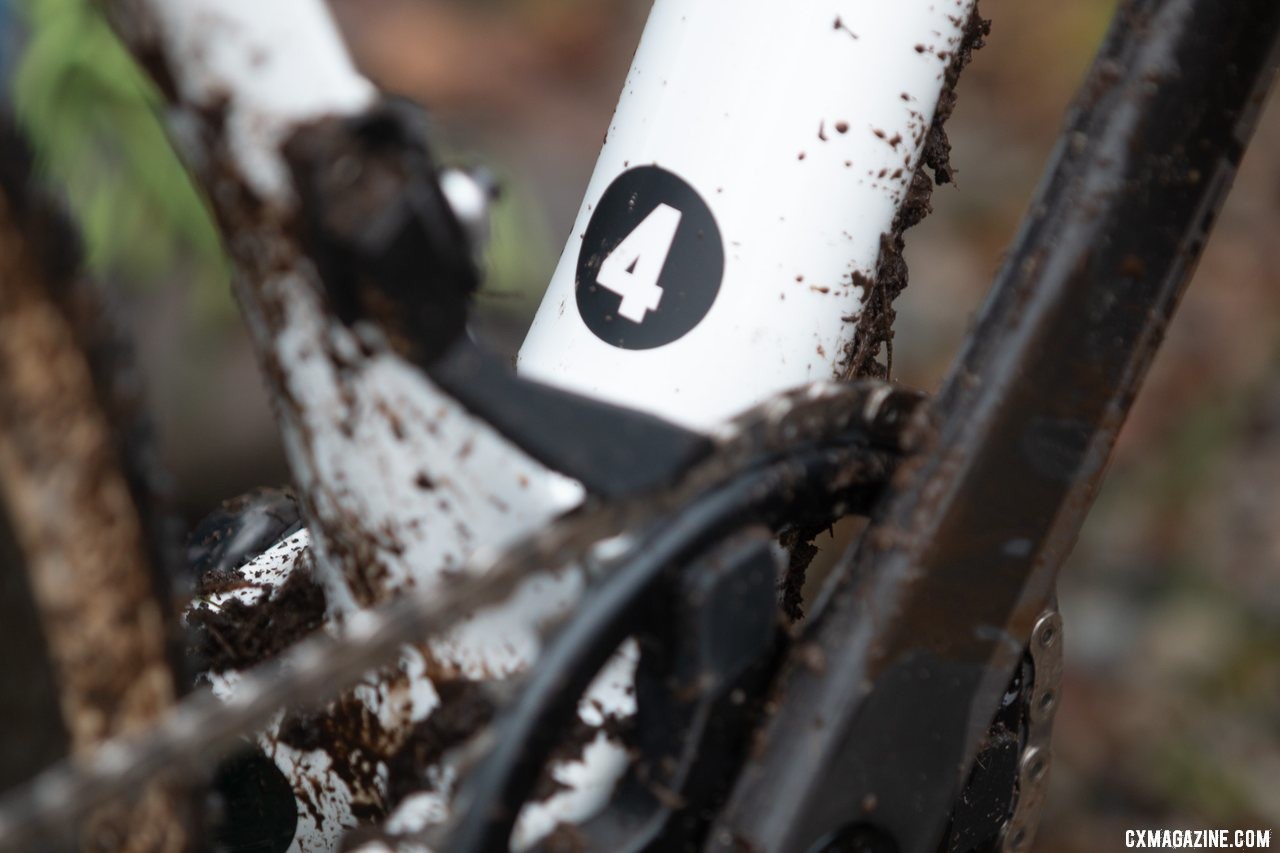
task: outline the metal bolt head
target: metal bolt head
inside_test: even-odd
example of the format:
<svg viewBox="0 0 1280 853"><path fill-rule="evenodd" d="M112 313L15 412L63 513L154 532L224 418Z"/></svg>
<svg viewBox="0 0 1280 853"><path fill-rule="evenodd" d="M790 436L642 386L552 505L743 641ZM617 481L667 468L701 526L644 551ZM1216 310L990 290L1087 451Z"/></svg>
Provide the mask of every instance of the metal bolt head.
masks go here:
<svg viewBox="0 0 1280 853"><path fill-rule="evenodd" d="M1051 649L1060 641L1061 625L1061 616L1054 610L1041 615L1034 626L1032 634L1033 642L1043 649Z"/></svg>
<svg viewBox="0 0 1280 853"><path fill-rule="evenodd" d="M1049 764L1049 758L1047 753L1039 747L1032 747L1027 749L1024 753L1021 760L1021 770L1025 778L1032 782L1039 782L1046 774Z"/></svg>

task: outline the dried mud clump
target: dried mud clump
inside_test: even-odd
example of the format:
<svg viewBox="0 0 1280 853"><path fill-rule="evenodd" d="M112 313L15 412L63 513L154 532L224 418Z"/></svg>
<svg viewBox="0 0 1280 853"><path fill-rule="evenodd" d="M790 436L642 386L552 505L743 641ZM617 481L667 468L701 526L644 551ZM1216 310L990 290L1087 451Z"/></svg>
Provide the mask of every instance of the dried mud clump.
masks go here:
<svg viewBox="0 0 1280 853"><path fill-rule="evenodd" d="M888 379L892 376L895 309L892 304L908 284L908 268L903 255L905 247L904 233L932 212L931 199L933 186L954 182L955 172L950 161L951 145L944 127L954 110L957 99L955 88L961 73L990 33L990 20L982 18L976 3L965 25L961 42L945 72L945 82L937 102L932 121L923 141L920 161L889 231L882 234L874 279L856 272L852 281L861 287L864 297L860 312L845 319L857 325L836 369L837 377L845 380L865 377ZM812 546L813 531L796 529L780 541L790 552L789 565L780 586L782 610L794 622L803 616L802 590L808 567L818 550Z"/></svg>
<svg viewBox="0 0 1280 853"><path fill-rule="evenodd" d="M251 667L273 657L320 627L324 620L326 605L324 593L313 577L310 565L300 563L283 584L267 593L269 597L249 605L233 597L216 607L192 607L187 617L197 637L193 651L211 672L218 673Z"/></svg>
<svg viewBox="0 0 1280 853"><path fill-rule="evenodd" d="M387 802L393 806L408 796L429 786L427 771L438 764L447 752L465 742L493 719L495 707L481 683L463 680L438 681L435 685L441 703L426 719L416 724L397 750L387 758L388 781Z"/></svg>
<svg viewBox="0 0 1280 853"><path fill-rule="evenodd" d="M322 750L329 758L331 770L351 792L351 813L365 829L350 835L344 849L380 835L372 826L386 817L399 803L414 793L433 790L437 780L430 771L439 767L448 752L466 742L492 721L496 708L483 683L455 677L432 676L441 703L427 717L406 730L383 724L378 713L350 691L322 708L291 713L282 720L275 738L279 743L302 751ZM300 804L319 821L323 816L315 801L299 790ZM406 686L405 675L388 676Z"/></svg>
<svg viewBox="0 0 1280 853"><path fill-rule="evenodd" d="M971 60L973 52L981 48L990 32L990 20L980 17L976 4L966 24L961 44L948 67L931 125L923 144L921 159L906 195L889 232L882 235L874 281L863 275L854 275L854 282L863 288L864 299L860 314L849 319L857 324L837 373L843 379L862 377L888 378L892 373L894 301L908 284L908 270L903 256L905 231L917 224L932 210L931 197L933 185L953 182L955 173L950 161L951 146L944 127L956 104L955 86L963 69ZM883 363L880 359L882 348L885 353Z"/></svg>
<svg viewBox="0 0 1280 853"><path fill-rule="evenodd" d="M781 608L785 616L794 623L804 617L804 606L803 589L808 567L819 550L811 540L826 527L799 526L786 529L779 537L779 543L789 551L788 565L779 586Z"/></svg>
<svg viewBox="0 0 1280 853"><path fill-rule="evenodd" d="M383 819L388 811L387 804L380 792L378 764L383 760L384 746L390 739L377 714L352 693L347 693L322 710L290 714L282 720L277 735L278 742L302 751L322 750L329 757L331 770L346 784L352 795L350 806L354 817L363 824ZM319 821L322 815L313 802L304 797L300 803Z"/></svg>

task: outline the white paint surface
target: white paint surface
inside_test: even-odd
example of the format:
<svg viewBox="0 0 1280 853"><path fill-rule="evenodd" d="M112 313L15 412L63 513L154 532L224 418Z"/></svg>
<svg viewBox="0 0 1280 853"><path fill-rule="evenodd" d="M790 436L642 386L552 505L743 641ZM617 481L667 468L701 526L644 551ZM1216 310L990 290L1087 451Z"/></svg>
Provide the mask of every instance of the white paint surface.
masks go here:
<svg viewBox="0 0 1280 853"><path fill-rule="evenodd" d="M365 531L361 544L386 572L377 582L388 593L413 582L420 589L446 582L452 572L462 571L471 553L479 546L499 548L582 500L581 486L537 464L429 381L420 371L387 351L361 357L353 333L331 320L310 285L291 275L271 283L287 313L284 331L270 342L285 372L292 407L285 407L286 442L300 487L314 497L316 514L323 520ZM324 580L334 608L351 611L356 603L344 594L345 581L331 570ZM329 351L353 366L344 371L337 367ZM323 567L340 561L322 560Z"/></svg>
<svg viewBox="0 0 1280 853"><path fill-rule="evenodd" d="M307 540L333 617L359 631L361 598L381 600L412 584L419 591L445 587L479 546L499 548L582 501L582 487L533 461L381 344L360 348L354 334L326 311L313 265L282 232L279 216L244 217L223 176L217 176L210 197L228 216L227 240L239 269L237 288L255 346L272 371L282 435L296 483L305 497L311 530L277 546L240 571L255 587L234 596L250 607L263 602L297 564L290 547ZM186 112L204 127L193 139L212 148L195 153L203 163L221 162L270 208L287 211L295 200L278 147L301 124L327 116L355 114L373 104L377 90L354 69L322 0L145 0L151 22L138 31L157 36ZM571 605L581 580L570 572L559 578L532 580L513 601L475 616L453 633L431 643L435 661L476 677L505 675L528 666L539 648L536 626ZM302 752L278 741L271 727L259 739L300 794L299 829L292 850L312 853L335 850L352 819L350 791L321 750ZM381 682L374 674L354 692L391 733L404 733L439 703L421 654L406 648L401 665L409 684ZM232 672L208 678L219 697L233 698L239 674ZM449 180L452 196L459 196L459 180ZM437 796L434 811L442 814L446 803ZM262 264L263 251L273 252L271 264Z"/></svg>
<svg viewBox="0 0 1280 853"><path fill-rule="evenodd" d="M771 0L656 0L577 220L519 359L520 372L550 383L656 413L694 428L708 429L774 393L830 377L853 328L842 318L858 313L863 295L851 274L874 275L881 233L888 231L907 187L972 0L826 0L786 4ZM593 209L614 179L629 168L654 164L687 180L711 208L723 237L725 274L716 302L698 327L674 342L651 350L624 350L601 341L583 323L576 307L575 281L580 245Z"/></svg>
<svg viewBox="0 0 1280 853"><path fill-rule="evenodd" d="M325 4L320 0L164 0L148 3L160 31L183 102L204 105L226 103L225 132L247 184L263 199L288 199L289 192L278 146L290 130L300 124L326 115L354 113L370 105L377 94L373 85L355 70Z"/></svg>

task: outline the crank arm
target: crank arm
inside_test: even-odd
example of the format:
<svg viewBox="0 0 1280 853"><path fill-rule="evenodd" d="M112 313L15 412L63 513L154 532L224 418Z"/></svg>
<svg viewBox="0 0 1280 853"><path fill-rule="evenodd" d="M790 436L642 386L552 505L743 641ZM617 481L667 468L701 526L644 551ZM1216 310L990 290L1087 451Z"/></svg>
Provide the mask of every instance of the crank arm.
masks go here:
<svg viewBox="0 0 1280 853"><path fill-rule="evenodd" d="M1031 210L955 367L929 408L930 434L893 484L810 638L829 666L817 674L793 651L780 683L779 704L708 843L711 850L761 849L785 853L841 849L858 838L874 836L901 853L932 853L1011 677L1051 598L1056 573L1079 532L1120 428L1232 180L1273 76L1280 43L1280 7L1269 0L1136 2L1122 6ZM1009 848L1024 850L1033 837L1026 821Z"/></svg>

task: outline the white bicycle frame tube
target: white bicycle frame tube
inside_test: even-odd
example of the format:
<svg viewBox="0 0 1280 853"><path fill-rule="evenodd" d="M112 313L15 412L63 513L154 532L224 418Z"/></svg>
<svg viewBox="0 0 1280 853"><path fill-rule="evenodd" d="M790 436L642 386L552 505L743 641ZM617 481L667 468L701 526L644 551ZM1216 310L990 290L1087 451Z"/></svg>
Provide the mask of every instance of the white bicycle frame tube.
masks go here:
<svg viewBox="0 0 1280 853"><path fill-rule="evenodd" d="M774 0L656 0L567 245L519 356L518 369L527 376L659 415L704 431L776 392L831 376L853 331L847 318L860 312L865 282L874 279L881 234L887 231L909 187L945 76L974 3L969 0L779 3ZM723 241L723 279L708 313L682 337L655 348L635 349L614 345L593 333L577 303L580 290L604 284L608 256L593 280L580 275L581 256L609 249L585 240L603 195L620 176L641 166L656 166L683 179L710 209ZM619 310L606 322L632 331L659 320L657 313L636 314L642 298L615 298ZM663 275L675 287L689 286L672 256ZM668 243L648 241L660 267ZM648 259L627 257L638 280ZM609 242L629 239L625 224L609 235ZM667 205L660 188L652 200ZM636 289L654 284L649 276Z"/></svg>
<svg viewBox="0 0 1280 853"><path fill-rule="evenodd" d="M180 136L193 163L219 162L224 168L206 178L210 198L224 216L226 241L237 264L237 293L259 358L270 367L279 425L295 482L305 502L310 528L239 570L255 591L246 604L265 602L310 552L325 589L331 626L411 584L420 590L446 585L480 545L499 548L582 501L581 486L537 463L384 346L369 353L326 307L314 265L280 224L290 222L296 199L279 147L298 127L324 116L358 115L374 103L378 92L353 66L322 0L141 0L106 4L133 51L161 57L172 76L187 132ZM428 647L436 665L473 678L499 678L528 666L538 652L538 625L574 602L575 576L530 582L513 600L480 614ZM289 780L300 806L293 850L308 853L336 850L353 819L353 805L378 803L377 779L349 785L324 749L297 750L277 738L275 725L258 739ZM402 736L434 710L439 700L419 649L406 648L400 665L409 683L397 685L374 673L355 693L391 737ZM209 677L217 693L234 701L239 680L235 672ZM261 205L262 215L247 217L236 201L249 194Z"/></svg>

